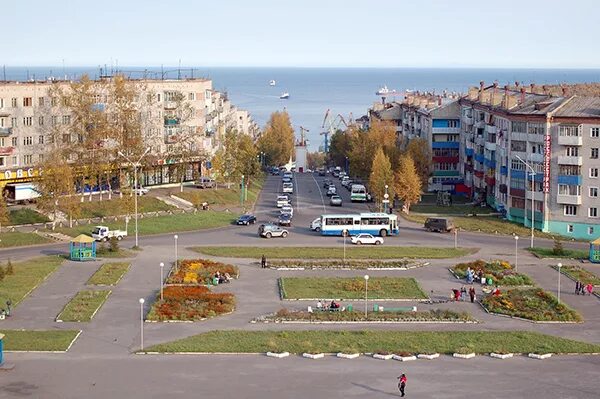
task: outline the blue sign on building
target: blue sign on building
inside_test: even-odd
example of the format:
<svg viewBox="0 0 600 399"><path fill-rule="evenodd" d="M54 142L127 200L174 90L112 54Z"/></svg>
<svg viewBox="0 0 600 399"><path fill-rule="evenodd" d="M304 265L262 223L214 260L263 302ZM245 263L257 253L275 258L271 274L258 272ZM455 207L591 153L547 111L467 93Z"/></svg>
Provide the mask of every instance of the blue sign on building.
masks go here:
<svg viewBox="0 0 600 399"><path fill-rule="evenodd" d="M206 161L205 163L205 167L208 169L212 169L212 165L211 161Z"/></svg>

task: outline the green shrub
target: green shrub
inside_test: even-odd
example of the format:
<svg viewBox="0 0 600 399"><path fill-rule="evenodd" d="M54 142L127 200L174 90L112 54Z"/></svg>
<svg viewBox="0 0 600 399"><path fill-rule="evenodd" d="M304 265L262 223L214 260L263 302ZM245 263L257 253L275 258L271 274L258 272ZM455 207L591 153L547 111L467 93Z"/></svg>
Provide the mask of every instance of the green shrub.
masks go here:
<svg viewBox="0 0 600 399"><path fill-rule="evenodd" d="M109 242L110 247L109 248L110 252L111 252L115 253L119 251L119 243L117 238L116 237L112 237Z"/></svg>
<svg viewBox="0 0 600 399"><path fill-rule="evenodd" d="M6 270L6 274L9 275L13 275L14 273L14 271L12 263L10 259L9 258L7 263Z"/></svg>
<svg viewBox="0 0 600 399"><path fill-rule="evenodd" d="M552 252L555 255L560 256L564 255L565 252L561 241L560 238L556 237L555 236L554 241Z"/></svg>

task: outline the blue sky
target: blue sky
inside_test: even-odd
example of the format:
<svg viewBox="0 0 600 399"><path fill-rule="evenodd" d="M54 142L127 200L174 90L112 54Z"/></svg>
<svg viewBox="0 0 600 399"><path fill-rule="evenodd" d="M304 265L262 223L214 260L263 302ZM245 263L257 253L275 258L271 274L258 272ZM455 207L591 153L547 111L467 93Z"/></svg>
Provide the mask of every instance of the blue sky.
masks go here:
<svg viewBox="0 0 600 399"><path fill-rule="evenodd" d="M131 66L176 65L179 61L186 66L310 66L381 67L527 67L600 68L600 2L596 0L510 0L496 1L474 0L392 0L382 1L334 0L159 0L52 0L3 0L2 25L3 36L1 64L16 66L62 65L63 58L66 66L98 65L111 62Z"/></svg>

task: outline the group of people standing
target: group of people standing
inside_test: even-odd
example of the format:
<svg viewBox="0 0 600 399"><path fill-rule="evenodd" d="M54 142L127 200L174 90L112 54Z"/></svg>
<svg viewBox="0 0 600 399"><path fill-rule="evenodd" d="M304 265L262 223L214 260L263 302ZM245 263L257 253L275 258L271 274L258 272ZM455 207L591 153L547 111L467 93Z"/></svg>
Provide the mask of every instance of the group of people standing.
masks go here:
<svg viewBox="0 0 600 399"><path fill-rule="evenodd" d="M594 287L592 283L590 283L586 284L582 282L578 281L576 281L575 290L575 294L578 295L585 295L587 291L587 295L592 295Z"/></svg>
<svg viewBox="0 0 600 399"><path fill-rule="evenodd" d="M475 303L474 302L476 298L476 292L474 287L472 286L467 290L465 286L464 285L459 289L453 289L452 292L452 300L457 301L462 301L466 300L467 293L467 291L470 298L471 303Z"/></svg>

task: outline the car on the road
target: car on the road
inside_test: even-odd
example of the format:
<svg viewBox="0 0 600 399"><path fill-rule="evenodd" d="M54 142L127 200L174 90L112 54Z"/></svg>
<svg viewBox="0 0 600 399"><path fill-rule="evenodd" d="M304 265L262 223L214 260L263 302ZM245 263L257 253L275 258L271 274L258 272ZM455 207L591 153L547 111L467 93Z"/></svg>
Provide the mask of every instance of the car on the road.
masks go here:
<svg viewBox="0 0 600 399"><path fill-rule="evenodd" d="M340 172L336 170L335 170L332 172L332 176L337 178L338 176L339 178L339 174Z"/></svg>
<svg viewBox="0 0 600 399"><path fill-rule="evenodd" d="M337 191L335 186L334 185L330 185L327 189L326 195L329 196L331 196L337 194Z"/></svg>
<svg viewBox="0 0 600 399"><path fill-rule="evenodd" d="M320 168L318 171L318 175L321 176L325 176L326 174L326 170L324 168Z"/></svg>
<svg viewBox="0 0 600 399"><path fill-rule="evenodd" d="M283 183L289 183L293 180L289 177L283 177L282 180Z"/></svg>
<svg viewBox="0 0 600 399"><path fill-rule="evenodd" d="M330 205L333 206L342 206L342 198L338 195L332 195L330 198Z"/></svg>
<svg viewBox="0 0 600 399"><path fill-rule="evenodd" d="M282 207L280 211L280 214L287 213L291 215L292 218L293 216L293 209L291 205L286 205Z"/></svg>
<svg viewBox="0 0 600 399"><path fill-rule="evenodd" d="M281 226L291 226L292 216L291 214L287 213L281 213L278 220L278 224Z"/></svg>
<svg viewBox="0 0 600 399"><path fill-rule="evenodd" d="M441 232L445 233L454 231L455 227L453 223L450 219L442 218L427 218L424 224L424 228L429 231L433 232L434 231Z"/></svg>
<svg viewBox="0 0 600 399"><path fill-rule="evenodd" d="M276 203L278 208L281 208L289 204L290 201L288 196L286 195L278 195Z"/></svg>
<svg viewBox="0 0 600 399"><path fill-rule="evenodd" d="M269 223L270 224L263 224L259 226L258 232L259 236L266 238L279 237L286 238L289 234L287 230L282 228L277 225Z"/></svg>
<svg viewBox="0 0 600 399"><path fill-rule="evenodd" d="M292 194L293 192L293 183L289 182L284 182L283 185L282 191L283 193L287 193Z"/></svg>
<svg viewBox="0 0 600 399"><path fill-rule="evenodd" d="M328 178L326 179L324 179L323 183L323 187L326 188L328 188L332 183L332 181Z"/></svg>
<svg viewBox="0 0 600 399"><path fill-rule="evenodd" d="M196 179L195 186L198 188L203 188L201 189L210 188L214 188L215 186L215 181L212 179L208 177L200 177L197 181Z"/></svg>
<svg viewBox="0 0 600 399"><path fill-rule="evenodd" d="M288 171L285 171L283 174L283 178L289 178L290 180L294 177L293 176L292 172Z"/></svg>
<svg viewBox="0 0 600 399"><path fill-rule="evenodd" d="M321 228L321 217L314 219L309 226L312 231L315 231L320 232Z"/></svg>
<svg viewBox="0 0 600 399"><path fill-rule="evenodd" d="M377 237L367 233L362 233L355 236L351 237L351 241L353 244L360 245L365 244L378 245L383 244L384 241L382 237Z"/></svg>
<svg viewBox="0 0 600 399"><path fill-rule="evenodd" d="M256 222L256 218L254 215L250 214L243 214L245 215L241 215L237 220L237 224L240 225L246 225L253 224Z"/></svg>

